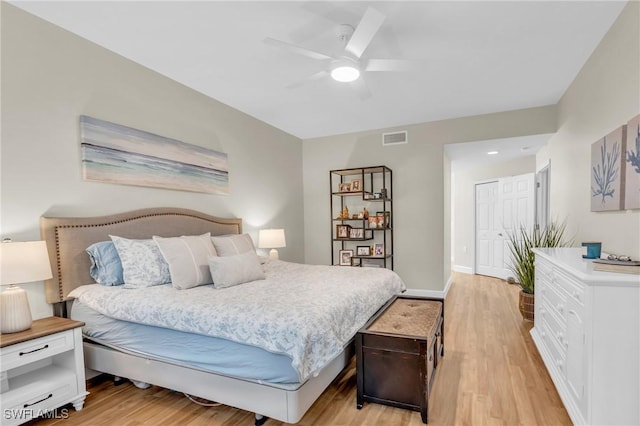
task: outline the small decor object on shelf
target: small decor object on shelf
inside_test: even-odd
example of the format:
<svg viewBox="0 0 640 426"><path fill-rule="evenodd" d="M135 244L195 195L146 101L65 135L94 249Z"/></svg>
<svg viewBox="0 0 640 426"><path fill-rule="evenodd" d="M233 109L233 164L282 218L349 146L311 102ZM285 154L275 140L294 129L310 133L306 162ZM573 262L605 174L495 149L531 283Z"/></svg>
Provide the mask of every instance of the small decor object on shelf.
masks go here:
<svg viewBox="0 0 640 426"><path fill-rule="evenodd" d="M385 245L376 243L374 246L374 256L378 256L379 257L384 256L384 246Z"/></svg>
<svg viewBox="0 0 640 426"><path fill-rule="evenodd" d="M356 252L358 256L370 256L371 254L371 247L369 246L357 246L357 252Z"/></svg>
<svg viewBox="0 0 640 426"><path fill-rule="evenodd" d="M1 316L0 330L2 334L19 332L29 329L32 323L32 317L26 291L15 284L45 280L52 278L52 273L47 248L45 241L13 242L7 240L0 243L0 286L8 285L7 289L0 294Z"/></svg>
<svg viewBox="0 0 640 426"><path fill-rule="evenodd" d="M362 228L351 228L349 231L349 238L354 239L363 239L364 237L364 229Z"/></svg>
<svg viewBox="0 0 640 426"><path fill-rule="evenodd" d="M343 225L339 224L340 225L336 225L336 237L339 239L344 239L349 238L350 234L350 230L351 226L347 225Z"/></svg>
<svg viewBox="0 0 640 426"><path fill-rule="evenodd" d="M351 183L340 183L339 186L339 192L350 192L351 190Z"/></svg>
<svg viewBox="0 0 640 426"><path fill-rule="evenodd" d="M381 228L389 228L390 226L390 212L388 211L378 211L375 215L379 217L378 222Z"/></svg>
<svg viewBox="0 0 640 426"><path fill-rule="evenodd" d="M339 265L344 266L351 266L352 264L353 250L349 249L347 250L340 250L339 252L339 256L340 260Z"/></svg>
<svg viewBox="0 0 640 426"><path fill-rule="evenodd" d="M353 192L358 192L362 190L362 179L356 179L350 182L350 191Z"/></svg>
<svg viewBox="0 0 640 426"><path fill-rule="evenodd" d="M372 216L372 215L368 217L368 220L369 228L373 229L377 229L378 227L378 216Z"/></svg>

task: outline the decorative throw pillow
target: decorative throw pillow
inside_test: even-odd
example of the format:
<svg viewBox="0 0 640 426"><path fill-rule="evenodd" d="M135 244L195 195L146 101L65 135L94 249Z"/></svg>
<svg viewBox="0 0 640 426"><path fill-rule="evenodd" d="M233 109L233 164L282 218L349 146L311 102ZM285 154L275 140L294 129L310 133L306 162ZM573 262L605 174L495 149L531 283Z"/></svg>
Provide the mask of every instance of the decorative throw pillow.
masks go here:
<svg viewBox="0 0 640 426"><path fill-rule="evenodd" d="M86 250L91 260L90 275L97 283L104 285L111 286L124 284L123 274L123 270L121 262L115 247L112 241L105 241L92 244Z"/></svg>
<svg viewBox="0 0 640 426"><path fill-rule="evenodd" d="M211 237L218 256L228 256L241 254L250 251L255 252L255 248L252 240L249 234L244 234L240 235L234 234L229 235Z"/></svg>
<svg viewBox="0 0 640 426"><path fill-rule="evenodd" d="M164 259L156 243L151 239L140 240L130 239L110 235L120 258L123 268L124 288L141 288L168 283L170 282L171 278L168 264Z"/></svg>
<svg viewBox="0 0 640 426"><path fill-rule="evenodd" d="M211 274L215 288L225 288L248 282L265 279L266 277L255 251L248 251L242 254L227 256L209 257L209 265Z"/></svg>
<svg viewBox="0 0 640 426"><path fill-rule="evenodd" d="M153 239L157 244L166 262L168 263L173 287L180 289L187 289L205 284L212 284L212 279L209 268L208 257L217 255L211 239L210 232L199 236L186 236L167 238L153 236Z"/></svg>

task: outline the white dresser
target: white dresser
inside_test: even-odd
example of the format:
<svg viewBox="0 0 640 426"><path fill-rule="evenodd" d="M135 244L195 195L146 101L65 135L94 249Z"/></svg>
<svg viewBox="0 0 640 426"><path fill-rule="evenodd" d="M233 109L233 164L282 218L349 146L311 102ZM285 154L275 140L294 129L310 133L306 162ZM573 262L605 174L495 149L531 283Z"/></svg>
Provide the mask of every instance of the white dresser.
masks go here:
<svg viewBox="0 0 640 426"><path fill-rule="evenodd" d="M559 249L536 249L535 306L535 322L531 334L551 377L574 424L603 425L640 425L640 275L593 271L592 261L583 259L581 248L563 248Z"/></svg>

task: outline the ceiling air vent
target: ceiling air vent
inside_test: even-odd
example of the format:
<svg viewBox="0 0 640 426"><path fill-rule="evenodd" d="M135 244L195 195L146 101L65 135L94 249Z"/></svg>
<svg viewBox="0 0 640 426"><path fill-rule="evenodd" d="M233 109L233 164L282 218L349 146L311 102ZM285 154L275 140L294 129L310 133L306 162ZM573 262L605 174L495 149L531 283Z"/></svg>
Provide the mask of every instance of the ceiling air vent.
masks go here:
<svg viewBox="0 0 640 426"><path fill-rule="evenodd" d="M397 131L399 132L383 133L382 136L382 146L389 146L408 143L407 131Z"/></svg>

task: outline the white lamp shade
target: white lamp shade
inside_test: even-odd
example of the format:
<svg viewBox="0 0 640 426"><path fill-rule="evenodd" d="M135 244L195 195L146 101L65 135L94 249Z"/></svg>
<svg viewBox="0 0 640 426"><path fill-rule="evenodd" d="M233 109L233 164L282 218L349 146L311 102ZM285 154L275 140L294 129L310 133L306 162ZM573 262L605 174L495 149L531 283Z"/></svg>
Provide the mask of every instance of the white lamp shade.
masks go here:
<svg viewBox="0 0 640 426"><path fill-rule="evenodd" d="M31 241L29 242L6 242L0 243L0 284L4 285L22 283L44 280L52 278L52 273L46 245L46 241Z"/></svg>
<svg viewBox="0 0 640 426"><path fill-rule="evenodd" d="M31 242L6 242L0 243L0 285L10 285L7 289L0 293L0 333L11 333L23 331L31 327L32 317L26 291L13 284L44 280L53 277L45 241L33 241Z"/></svg>
<svg viewBox="0 0 640 426"><path fill-rule="evenodd" d="M284 229L267 229L259 231L258 242L258 248L277 248L286 247L286 243Z"/></svg>

